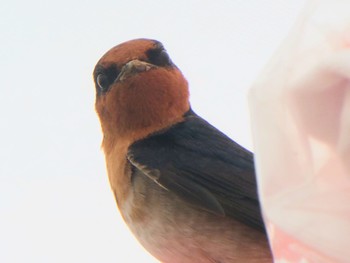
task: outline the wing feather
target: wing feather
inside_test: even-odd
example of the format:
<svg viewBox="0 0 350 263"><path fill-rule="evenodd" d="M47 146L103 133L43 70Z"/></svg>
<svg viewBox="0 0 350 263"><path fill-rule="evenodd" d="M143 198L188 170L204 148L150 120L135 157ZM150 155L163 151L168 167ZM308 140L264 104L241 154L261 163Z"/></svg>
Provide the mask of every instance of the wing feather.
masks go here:
<svg viewBox="0 0 350 263"><path fill-rule="evenodd" d="M182 198L192 204L208 211L221 215L230 216L260 230L265 230L261 214L257 191L253 154L239 145L193 112L189 111L185 116L185 120L164 131L154 134L131 145L129 149L127 158L135 167L162 187L175 193Z"/></svg>

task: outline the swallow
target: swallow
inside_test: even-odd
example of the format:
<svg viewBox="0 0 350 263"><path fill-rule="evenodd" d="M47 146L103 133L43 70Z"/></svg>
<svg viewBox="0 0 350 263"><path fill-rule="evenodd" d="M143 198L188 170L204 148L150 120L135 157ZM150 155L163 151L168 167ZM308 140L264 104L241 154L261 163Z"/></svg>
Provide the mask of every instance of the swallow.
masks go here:
<svg viewBox="0 0 350 263"><path fill-rule="evenodd" d="M117 45L102 56L95 67L93 75L96 89L96 97L95 108L100 121L103 134L102 146L105 156L109 181L122 217L138 240L155 258L166 263L183 263L272 262L272 257L259 204L254 166L253 154L239 145L195 113L190 106L188 82L169 56L161 42L149 39L136 39Z"/></svg>

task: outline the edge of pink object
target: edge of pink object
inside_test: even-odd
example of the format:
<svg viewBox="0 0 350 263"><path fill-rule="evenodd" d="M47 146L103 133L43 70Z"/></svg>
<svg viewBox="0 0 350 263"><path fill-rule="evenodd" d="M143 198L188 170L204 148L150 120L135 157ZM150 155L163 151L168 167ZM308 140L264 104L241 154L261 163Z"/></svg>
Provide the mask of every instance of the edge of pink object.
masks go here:
<svg viewBox="0 0 350 263"><path fill-rule="evenodd" d="M292 31L268 64L251 89L249 96L259 188L263 211L275 262L317 262L350 262L350 1L342 0L315 0L308 3Z"/></svg>

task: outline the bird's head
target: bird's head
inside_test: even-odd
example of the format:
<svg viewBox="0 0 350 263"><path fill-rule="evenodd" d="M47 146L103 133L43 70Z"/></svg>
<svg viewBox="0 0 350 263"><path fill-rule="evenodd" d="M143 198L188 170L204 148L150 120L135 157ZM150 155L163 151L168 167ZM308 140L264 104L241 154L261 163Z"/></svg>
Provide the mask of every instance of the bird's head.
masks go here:
<svg viewBox="0 0 350 263"><path fill-rule="evenodd" d="M190 109L189 98L188 83L178 68L174 65L162 44L158 41L146 39L136 39L117 45L106 53L98 62L93 73L96 89L96 110L100 119L104 138L110 140L117 140L120 138L128 139L132 141L143 138L152 133L165 128L182 120L184 113Z"/></svg>

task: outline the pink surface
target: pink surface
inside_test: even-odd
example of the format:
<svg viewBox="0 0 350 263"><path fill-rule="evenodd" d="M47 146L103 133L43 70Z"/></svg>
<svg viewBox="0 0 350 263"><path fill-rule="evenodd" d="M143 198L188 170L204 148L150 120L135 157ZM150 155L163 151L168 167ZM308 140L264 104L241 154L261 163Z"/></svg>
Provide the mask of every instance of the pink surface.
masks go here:
<svg viewBox="0 0 350 263"><path fill-rule="evenodd" d="M250 104L260 193L264 215L267 223L270 240L276 262L350 262L350 2L338 0L311 1L286 40L267 66L252 88L249 96Z"/></svg>

